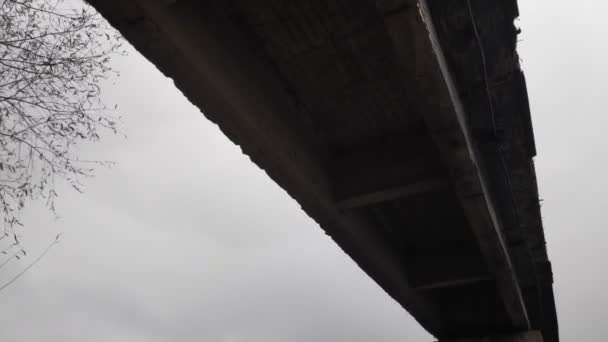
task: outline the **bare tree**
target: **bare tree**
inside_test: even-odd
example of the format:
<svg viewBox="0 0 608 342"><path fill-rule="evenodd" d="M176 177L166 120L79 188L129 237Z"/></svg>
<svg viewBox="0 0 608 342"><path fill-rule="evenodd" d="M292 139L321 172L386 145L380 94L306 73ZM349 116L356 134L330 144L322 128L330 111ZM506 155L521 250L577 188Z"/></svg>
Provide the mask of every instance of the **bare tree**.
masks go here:
<svg viewBox="0 0 608 342"><path fill-rule="evenodd" d="M122 53L120 36L94 10L84 3L61 0L0 0L0 209L3 227L0 233L0 251L5 259L0 259L0 268L7 262L24 255L15 228L20 225L19 215L28 200L42 199L54 213L55 185L57 180L62 179L81 192L83 178L91 176L95 166L108 164L100 161L85 161L78 158L76 146L85 141L98 141L105 131L117 133L117 120L113 115L114 108L107 108L100 100L100 81L116 74L109 63L112 55Z"/></svg>

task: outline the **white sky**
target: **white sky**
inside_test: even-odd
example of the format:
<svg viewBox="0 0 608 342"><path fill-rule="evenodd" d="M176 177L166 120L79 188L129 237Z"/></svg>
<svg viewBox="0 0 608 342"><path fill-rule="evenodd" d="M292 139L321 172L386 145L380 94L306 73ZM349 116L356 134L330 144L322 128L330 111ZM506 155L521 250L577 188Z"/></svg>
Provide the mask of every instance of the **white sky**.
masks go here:
<svg viewBox="0 0 608 342"><path fill-rule="evenodd" d="M90 180L84 196L62 188L57 206L62 219L55 221L41 205L32 205L25 214L24 242L34 256L59 232L65 232L61 243L15 284L0 294L1 341L223 341L227 342L248 341L432 341L428 335L372 281L301 211L296 204L191 105L156 69L135 52L116 62L123 76L113 85L106 85L106 102L119 104L129 139L111 138L86 150L86 155L119 161L115 169L101 170ZM554 266L556 296L562 341L608 339L606 281L606 241L605 224L608 220L607 179L608 156L603 133L608 122L604 112L608 106L604 83L607 72L606 19L607 1L520 0L522 39L520 51L528 82L538 154L537 166L549 252ZM17 267L0 271L0 280L8 277Z"/></svg>

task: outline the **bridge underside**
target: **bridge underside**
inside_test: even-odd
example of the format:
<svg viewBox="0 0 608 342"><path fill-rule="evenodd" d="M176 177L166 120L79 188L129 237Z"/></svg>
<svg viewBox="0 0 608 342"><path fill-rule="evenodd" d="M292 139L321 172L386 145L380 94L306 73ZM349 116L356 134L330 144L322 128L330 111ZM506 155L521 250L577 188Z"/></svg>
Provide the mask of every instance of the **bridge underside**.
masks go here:
<svg viewBox="0 0 608 342"><path fill-rule="evenodd" d="M174 82L194 104L298 202L358 265L421 323L431 333L442 340L540 330L546 342L558 342L557 323L553 298L551 268L546 252L532 157L535 153L526 88L515 49L517 32L512 22L518 15L515 0L473 0L283 1L91 0L93 4L128 40Z"/></svg>

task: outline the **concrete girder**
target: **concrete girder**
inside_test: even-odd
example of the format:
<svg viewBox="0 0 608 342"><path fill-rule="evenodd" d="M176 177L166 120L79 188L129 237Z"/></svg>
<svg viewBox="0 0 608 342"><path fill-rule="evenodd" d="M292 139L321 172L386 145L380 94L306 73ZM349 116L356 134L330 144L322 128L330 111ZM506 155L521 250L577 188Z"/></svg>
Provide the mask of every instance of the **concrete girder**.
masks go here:
<svg viewBox="0 0 608 342"><path fill-rule="evenodd" d="M530 323L517 278L505 241L502 224L489 190L486 171L478 149L473 140L470 127L465 116L465 112L436 33L432 17L425 0L418 0L418 11L408 9L391 13L385 17L385 25L393 41L397 55L400 55L403 62L417 61L415 63L401 66L405 75L421 75L413 79L423 85L413 89L420 89L419 98L423 99L425 94L435 94L434 99L418 101L418 109L423 115L448 169L452 183L496 282L513 325L521 329L530 329ZM414 41L414 50L411 41L407 41L402 37L412 37Z"/></svg>

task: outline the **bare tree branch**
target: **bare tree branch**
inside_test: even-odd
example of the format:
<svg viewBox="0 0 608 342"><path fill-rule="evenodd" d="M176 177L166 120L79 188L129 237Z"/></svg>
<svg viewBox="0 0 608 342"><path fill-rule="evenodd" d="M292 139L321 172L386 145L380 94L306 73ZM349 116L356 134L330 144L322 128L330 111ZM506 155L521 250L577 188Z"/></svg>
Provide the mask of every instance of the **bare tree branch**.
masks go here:
<svg viewBox="0 0 608 342"><path fill-rule="evenodd" d="M15 229L21 225L19 217L28 200L43 199L54 213L55 179L62 179L78 191L82 191L82 180L92 175L95 165L106 166L112 163L100 161L86 161L78 159L76 146L85 141L96 142L106 133L116 134L119 130L117 120L113 115L113 109L108 109L100 100L101 89L98 83L117 74L109 64L112 56L123 54L121 37L96 12L83 2L71 0L0 0L0 212L1 220L0 243L6 243L7 237L12 236L19 244ZM21 257L11 246L0 247L0 269L7 262Z"/></svg>

